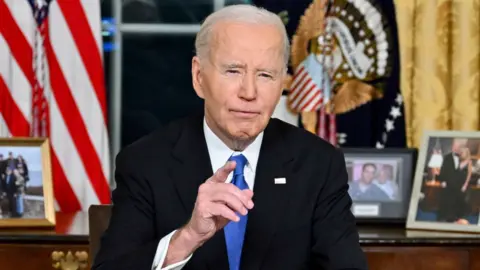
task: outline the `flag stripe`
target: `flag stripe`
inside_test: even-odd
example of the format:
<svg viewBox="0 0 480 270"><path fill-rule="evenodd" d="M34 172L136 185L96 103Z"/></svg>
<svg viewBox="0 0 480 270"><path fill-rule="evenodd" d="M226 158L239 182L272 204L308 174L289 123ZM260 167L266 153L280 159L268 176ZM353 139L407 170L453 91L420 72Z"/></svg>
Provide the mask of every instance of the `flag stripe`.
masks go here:
<svg viewBox="0 0 480 270"><path fill-rule="evenodd" d="M98 1L85 0L81 0L80 2L83 7L84 13L86 15L87 21L89 24L90 29L97 29L101 30L93 34L94 39L97 46L97 50L100 52L104 51L103 50L102 43L102 36L101 32L102 28L102 22L97 18L101 18L101 13L99 8L98 7ZM100 57L102 58L102 63L103 61L103 54L100 53Z"/></svg>
<svg viewBox="0 0 480 270"><path fill-rule="evenodd" d="M70 89L82 89L82 91L71 91L73 98L78 108L89 135L89 139L93 144L96 152L103 164L102 168L105 176L110 175L108 164L109 160L108 145L108 137L106 125L102 121L98 121L98 116L103 113L94 91L93 86L88 75L72 36L66 24L65 19L57 4L51 6L50 27L50 40L57 57L57 59L66 81Z"/></svg>
<svg viewBox="0 0 480 270"><path fill-rule="evenodd" d="M68 25L79 51L80 55L83 60L86 69L94 88L99 102L103 110L103 116L104 124L106 124L106 97L103 73L103 65L99 50L94 50L97 46L94 36L88 22L83 8L79 1L76 1L57 1L60 8Z"/></svg>
<svg viewBox="0 0 480 270"><path fill-rule="evenodd" d="M298 95L293 98L295 99L292 99L292 108L295 108L293 109L298 110L299 104L303 99L307 94L308 96L309 90L307 89L312 89L310 88L315 87L313 83L309 78L302 87L303 90L298 92Z"/></svg>
<svg viewBox="0 0 480 270"><path fill-rule="evenodd" d="M2 113L7 126L12 135L17 136L29 136L30 127L29 123L20 110L17 106L2 76L0 76L0 94L2 105Z"/></svg>
<svg viewBox="0 0 480 270"><path fill-rule="evenodd" d="M57 224L55 229L56 233L61 234L71 234L70 229L76 220L77 213L76 213L71 212L66 214L58 215L56 220Z"/></svg>
<svg viewBox="0 0 480 270"><path fill-rule="evenodd" d="M304 77L306 78L302 81L302 85L298 87L298 90L297 90L292 94L291 99L290 97L291 102L296 102L297 99L301 97L303 93L303 89L304 89L309 86L312 82L311 78L308 76L309 77Z"/></svg>
<svg viewBox="0 0 480 270"><path fill-rule="evenodd" d="M51 153L51 161L53 176L53 187L56 200L62 212L74 212L82 210L80 203L78 199L75 195L64 171L60 164L58 157L55 150L55 145L52 144Z"/></svg>
<svg viewBox="0 0 480 270"><path fill-rule="evenodd" d="M317 111L315 110L319 109L314 106L319 103L318 102L320 99L321 101L321 96L319 92L317 91L316 90L315 95L312 96L301 109L303 111Z"/></svg>
<svg viewBox="0 0 480 270"><path fill-rule="evenodd" d="M4 77L4 82L7 86L8 89L13 89L15 88L23 90L21 91L9 91L12 98L16 103L18 108L22 113L25 119L29 119L31 110L31 86L19 66L16 60L12 58L11 50L8 47L5 40L1 34L0 37L0 63L4 63L0 67L0 76ZM24 135L27 136L28 134Z"/></svg>
<svg viewBox="0 0 480 270"><path fill-rule="evenodd" d="M33 85L34 76L32 67L33 53L32 48L25 37L12 16L12 14L3 0L0 0L0 16L1 20L0 27L0 34L2 34L11 51L12 54L18 63L21 69L30 83L30 85Z"/></svg>
<svg viewBox="0 0 480 270"><path fill-rule="evenodd" d="M0 101L0 137L9 137L11 135L7 125L4 118L3 119L2 110L2 106Z"/></svg>
<svg viewBox="0 0 480 270"><path fill-rule="evenodd" d="M297 85L295 84L302 80L306 75L306 73L303 64L300 69L298 69L296 73L294 75L292 80L293 82L291 87L292 89L296 88Z"/></svg>
<svg viewBox="0 0 480 270"><path fill-rule="evenodd" d="M307 75L308 75L306 71L302 70L301 73L297 73L293 81L292 85L291 89L292 88L291 94L293 94L299 90L298 85L302 84L307 77Z"/></svg>
<svg viewBox="0 0 480 270"><path fill-rule="evenodd" d="M63 101L58 100L54 97L50 103L50 113L51 121L56 124L51 126L51 134L50 136L53 148L57 154L59 166L68 176L68 179L74 196L80 201L79 206L82 209L88 209L88 203L93 203L98 204L98 199L91 201L85 201L86 194L95 194L94 188L87 184L90 183L89 176L87 173L87 169L83 166L81 157L75 147L73 140L73 135L70 134L66 123L67 120L63 118L58 104ZM64 207L71 207L70 206L62 206Z"/></svg>
<svg viewBox="0 0 480 270"><path fill-rule="evenodd" d="M316 110L320 110L321 106L323 102L323 98L320 98L316 104L315 103L314 108L316 108Z"/></svg>
<svg viewBox="0 0 480 270"><path fill-rule="evenodd" d="M107 180L102 169L100 160L89 137L78 108L72 96L71 91L66 81L58 62L49 38L47 38L46 42L47 57L50 73L51 90L56 100L62 101L58 103L59 109L67 127L85 168L91 183L101 203L109 203L110 199L109 196L110 192Z"/></svg>
<svg viewBox="0 0 480 270"><path fill-rule="evenodd" d="M302 97L296 100L299 102L294 106L295 108L300 109L306 104L304 103L310 99L310 97L314 96L316 91L317 91L315 85L312 83L309 89L305 91L303 91L304 93Z"/></svg>
<svg viewBox="0 0 480 270"><path fill-rule="evenodd" d="M15 18L15 22L18 27L19 28L30 45L31 46L33 45L34 35L35 33L33 28L31 27L34 23L34 19L32 15L32 11L30 5L28 1L10 0L6 0L5 3L9 10L12 17ZM0 18L4 18L1 15Z"/></svg>

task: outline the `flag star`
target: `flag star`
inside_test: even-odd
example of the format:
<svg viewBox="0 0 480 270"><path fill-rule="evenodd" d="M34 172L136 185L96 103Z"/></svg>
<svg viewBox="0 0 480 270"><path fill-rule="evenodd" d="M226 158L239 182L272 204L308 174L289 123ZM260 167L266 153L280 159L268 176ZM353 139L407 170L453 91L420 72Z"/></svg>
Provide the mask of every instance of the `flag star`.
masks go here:
<svg viewBox="0 0 480 270"><path fill-rule="evenodd" d="M380 148L378 149L384 148L384 145L379 142L376 143L376 148Z"/></svg>
<svg viewBox="0 0 480 270"><path fill-rule="evenodd" d="M393 106L390 113L394 119L400 116L401 116L400 107L397 107Z"/></svg>
<svg viewBox="0 0 480 270"><path fill-rule="evenodd" d="M388 132L394 129L394 122L392 120L388 119L387 119L385 123L385 127L387 131Z"/></svg>
<svg viewBox="0 0 480 270"><path fill-rule="evenodd" d="M402 94L398 94L395 100L399 105L402 104L403 100L402 96L400 95Z"/></svg>

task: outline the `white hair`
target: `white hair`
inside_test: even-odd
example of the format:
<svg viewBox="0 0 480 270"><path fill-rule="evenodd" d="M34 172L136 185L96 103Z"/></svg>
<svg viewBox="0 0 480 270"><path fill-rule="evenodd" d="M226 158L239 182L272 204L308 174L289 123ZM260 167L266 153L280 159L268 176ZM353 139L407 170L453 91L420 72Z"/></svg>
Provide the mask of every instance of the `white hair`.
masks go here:
<svg viewBox="0 0 480 270"><path fill-rule="evenodd" d="M237 5L233 5L227 6L209 15L202 24L195 41L195 48L197 56L201 59L206 57L209 52L212 30L216 23L227 21L233 22L272 25L276 27L283 35L284 58L285 68L288 66L290 51L290 45L288 35L285 27L282 21L278 15L262 8L246 4L239 4Z"/></svg>

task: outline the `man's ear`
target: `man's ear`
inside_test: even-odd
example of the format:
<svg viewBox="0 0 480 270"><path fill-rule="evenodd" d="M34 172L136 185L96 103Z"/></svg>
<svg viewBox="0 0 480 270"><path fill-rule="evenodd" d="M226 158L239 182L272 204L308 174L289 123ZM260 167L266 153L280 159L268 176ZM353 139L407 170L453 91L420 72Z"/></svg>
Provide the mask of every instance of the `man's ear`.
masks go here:
<svg viewBox="0 0 480 270"><path fill-rule="evenodd" d="M195 55L192 59L192 77L193 87L196 93L199 97L203 99L204 95L202 87L202 79L201 68L200 59L196 56Z"/></svg>

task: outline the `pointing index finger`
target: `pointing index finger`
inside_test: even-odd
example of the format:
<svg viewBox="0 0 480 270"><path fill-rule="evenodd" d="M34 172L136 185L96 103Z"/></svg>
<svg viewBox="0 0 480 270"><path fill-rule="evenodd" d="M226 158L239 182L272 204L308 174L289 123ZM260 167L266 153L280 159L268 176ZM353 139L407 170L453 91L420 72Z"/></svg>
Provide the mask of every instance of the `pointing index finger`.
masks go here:
<svg viewBox="0 0 480 270"><path fill-rule="evenodd" d="M233 161L229 161L223 166L219 169L218 169L211 179L212 179L212 181L220 183L225 182L228 176L234 169L236 165L237 164Z"/></svg>

